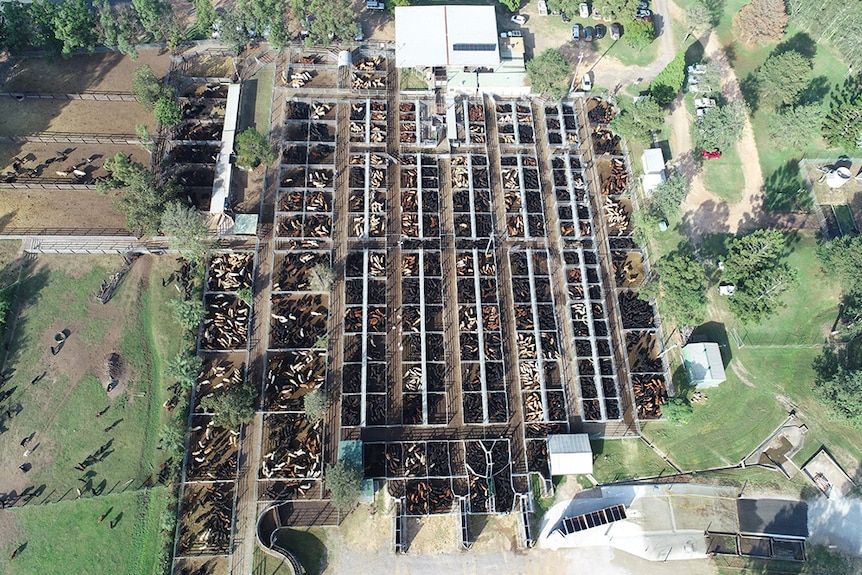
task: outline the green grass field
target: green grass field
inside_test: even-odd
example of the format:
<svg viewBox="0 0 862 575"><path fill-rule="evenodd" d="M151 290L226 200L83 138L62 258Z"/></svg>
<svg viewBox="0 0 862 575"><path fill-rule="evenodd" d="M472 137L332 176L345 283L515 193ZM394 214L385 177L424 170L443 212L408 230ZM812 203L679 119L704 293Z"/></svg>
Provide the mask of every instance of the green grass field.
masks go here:
<svg viewBox="0 0 862 575"><path fill-rule="evenodd" d="M0 434L0 456L5 468L14 469L20 462L19 440L35 431L31 446L36 448L27 460L34 466L22 479L39 494L30 504L11 512L18 539L0 542L0 552L11 553L12 548L27 542L13 573L152 573L161 543L159 516L168 503L166 489L140 490L147 480L154 480L164 457L157 449L160 428L170 415L161 407L167 393L162 371L165 358L176 353L184 343L181 330L175 329L167 301L176 295L172 286L161 287L161 279L176 265L172 258L141 257L107 305L98 304L93 296L101 282L117 269L122 261L116 256L62 256L40 256L21 289L23 307L10 350L10 366L16 370L6 386L15 390L9 401L23 405L23 412L8 422L9 432ZM106 353L117 352L124 358L128 377L113 397L108 397L100 380ZM117 528L102 536L92 535L98 515L111 507L125 515ZM62 351L55 357L48 351L52 334L64 328L72 331ZM48 542L59 537L50 518L62 512L64 537L51 547ZM102 447L101 459L82 472L74 467ZM29 382L44 371L47 375L34 386ZM82 489L82 497L76 500L76 487ZM107 407L107 412L97 419L96 414ZM8 476L5 481L22 481Z"/></svg>
<svg viewBox="0 0 862 575"><path fill-rule="evenodd" d="M722 158L704 161L702 179L705 188L732 206L742 199L744 186L745 184L739 157L735 145L722 151Z"/></svg>
<svg viewBox="0 0 862 575"><path fill-rule="evenodd" d="M673 468L666 464L652 449L639 439L624 439L622 440L603 440L591 441L595 461L593 473L594 478L600 483L605 483L619 481L626 479L649 477L671 474L675 472Z"/></svg>

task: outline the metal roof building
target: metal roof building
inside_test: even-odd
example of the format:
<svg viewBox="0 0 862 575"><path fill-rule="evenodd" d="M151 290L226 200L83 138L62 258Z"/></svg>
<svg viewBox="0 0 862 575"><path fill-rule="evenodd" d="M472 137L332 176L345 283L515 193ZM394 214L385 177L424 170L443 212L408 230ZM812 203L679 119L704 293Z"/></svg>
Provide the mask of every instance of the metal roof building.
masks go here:
<svg viewBox="0 0 862 575"><path fill-rule="evenodd" d="M396 66L401 67L493 67L501 63L495 11L493 6L442 5L438 6L415 6L395 7L396 47Z"/></svg>
<svg viewBox="0 0 862 575"><path fill-rule="evenodd" d="M593 456L588 434L559 434L549 436L547 440L550 471L552 476L567 475L592 474L593 469Z"/></svg>
<svg viewBox="0 0 862 575"><path fill-rule="evenodd" d="M700 388L713 387L726 380L726 376L720 351L719 344L711 342L691 343L682 348L682 353L685 369L690 382Z"/></svg>

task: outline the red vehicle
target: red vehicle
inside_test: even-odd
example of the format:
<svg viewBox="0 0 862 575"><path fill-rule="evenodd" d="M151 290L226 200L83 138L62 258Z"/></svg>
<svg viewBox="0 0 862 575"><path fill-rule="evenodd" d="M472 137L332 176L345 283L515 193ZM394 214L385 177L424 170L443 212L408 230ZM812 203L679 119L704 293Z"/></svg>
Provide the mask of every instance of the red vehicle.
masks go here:
<svg viewBox="0 0 862 575"><path fill-rule="evenodd" d="M717 159L721 157L721 151L717 148L713 149L715 150L709 151L706 150L702 151L702 157L706 159Z"/></svg>

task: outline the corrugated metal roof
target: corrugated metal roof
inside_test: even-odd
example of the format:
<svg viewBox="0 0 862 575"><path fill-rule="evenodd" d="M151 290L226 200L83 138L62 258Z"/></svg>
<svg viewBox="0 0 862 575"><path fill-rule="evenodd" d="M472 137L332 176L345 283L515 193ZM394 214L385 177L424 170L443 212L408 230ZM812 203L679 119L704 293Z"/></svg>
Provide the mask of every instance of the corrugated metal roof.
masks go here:
<svg viewBox="0 0 862 575"><path fill-rule="evenodd" d="M727 380L718 344L713 342L705 342L703 343L691 343L682 348L682 353L686 371L691 382L719 382Z"/></svg>
<svg viewBox="0 0 862 575"><path fill-rule="evenodd" d="M549 454L572 453L592 453L591 446L589 440L589 434L567 434L549 435L547 441Z"/></svg>
<svg viewBox="0 0 862 575"><path fill-rule="evenodd" d="M403 67L453 66L458 67L493 67L500 63L499 43L494 6L476 6L444 5L440 6L415 6L395 7L396 45L396 66ZM462 48L466 45L474 46L487 45L487 49L477 50L455 50L456 45Z"/></svg>

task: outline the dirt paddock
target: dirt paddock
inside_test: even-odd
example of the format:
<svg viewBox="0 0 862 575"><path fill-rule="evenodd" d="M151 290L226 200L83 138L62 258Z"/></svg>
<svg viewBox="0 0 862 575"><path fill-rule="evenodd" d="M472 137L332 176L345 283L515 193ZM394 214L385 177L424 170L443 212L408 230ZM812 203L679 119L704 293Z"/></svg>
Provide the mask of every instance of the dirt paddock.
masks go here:
<svg viewBox="0 0 862 575"><path fill-rule="evenodd" d="M139 50L137 61L115 52L86 55L77 55L67 59L25 58L13 62L6 74L1 87L7 91L49 93L79 93L87 91L105 91L130 92L133 70L140 66L147 65L151 67L157 77L163 77L167 71L169 60L169 52L158 49ZM4 78L0 72L0 79Z"/></svg>
<svg viewBox="0 0 862 575"><path fill-rule="evenodd" d="M114 207L114 199L93 190L47 190L25 189L1 189L0 194L0 234L9 234L14 228L95 228L102 229L125 228L125 218Z"/></svg>
<svg viewBox="0 0 862 575"><path fill-rule="evenodd" d="M13 172L14 158L27 159L26 163L22 164L21 169L34 169L42 165L39 177L55 179L59 177L55 172L63 170L69 166L76 166L93 178L108 175L103 166L106 160L118 153L131 155L133 161L148 165L150 155L142 147L133 145L48 143L27 142L23 143L0 143L0 173ZM53 161L61 151L66 155L66 161ZM92 159L91 163L86 163L86 159Z"/></svg>
<svg viewBox="0 0 862 575"><path fill-rule="evenodd" d="M28 135L43 132L56 132L94 134L135 134L135 124L147 124L152 131L155 127L155 121L152 115L136 102L125 102L77 100L46 100L26 99L19 101L13 98L0 98L0 136Z"/></svg>

